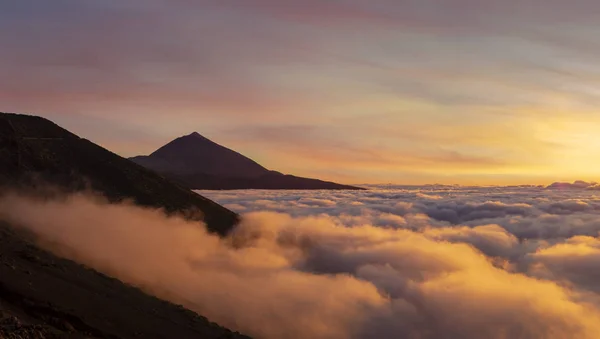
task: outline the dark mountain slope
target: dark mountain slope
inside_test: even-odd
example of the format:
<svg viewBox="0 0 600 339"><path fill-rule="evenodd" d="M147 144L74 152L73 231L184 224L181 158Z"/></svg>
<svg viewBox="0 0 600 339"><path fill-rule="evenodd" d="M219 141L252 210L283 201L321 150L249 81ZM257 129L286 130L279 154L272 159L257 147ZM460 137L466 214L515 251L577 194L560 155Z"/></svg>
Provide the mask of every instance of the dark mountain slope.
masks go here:
<svg viewBox="0 0 600 339"><path fill-rule="evenodd" d="M68 260L61 259L34 246L29 236L0 221L0 338L241 338L245 337L218 326L188 310L145 294L141 291ZM227 233L239 219L237 215L215 203L171 182L157 174L112 153L59 127L46 119L30 116L0 113L0 191L18 188L45 195L57 194L56 189L67 191L91 189L104 195L111 201L131 200L141 205L164 209L171 213L186 213L191 218L203 218L211 230L223 234Z"/></svg>
<svg viewBox="0 0 600 339"><path fill-rule="evenodd" d="M313 179L298 177L291 175L286 175L273 171L261 176L253 178L241 177L229 177L206 175L201 173L185 175L175 175L168 173L163 174L169 177L173 180L179 182L181 185L200 190L204 189L209 190L257 189L263 189L276 190L280 189L301 190L360 190L361 188L351 186L341 185L336 183Z"/></svg>
<svg viewBox="0 0 600 339"><path fill-rule="evenodd" d="M223 328L194 313L183 308L150 296L115 279L106 276L68 260L61 259L32 245L25 236L0 223L0 338L166 338L197 338L218 339L223 338L242 339L246 337Z"/></svg>
<svg viewBox="0 0 600 339"><path fill-rule="evenodd" d="M314 179L298 177L268 170L254 161L232 150L217 144L195 132L189 135L178 138L167 144L148 156L140 156L129 159L143 166L158 172L192 189L359 189L361 188Z"/></svg>
<svg viewBox="0 0 600 339"><path fill-rule="evenodd" d="M211 201L171 182L163 177L69 132L48 120L39 117L0 113L0 185L36 186L40 182L48 183L65 189L76 190L88 188L101 193L114 202L130 198L140 205L165 209L168 213L180 213L201 212L201 217L207 224L210 230L223 234L227 233L238 220L238 215Z"/></svg>

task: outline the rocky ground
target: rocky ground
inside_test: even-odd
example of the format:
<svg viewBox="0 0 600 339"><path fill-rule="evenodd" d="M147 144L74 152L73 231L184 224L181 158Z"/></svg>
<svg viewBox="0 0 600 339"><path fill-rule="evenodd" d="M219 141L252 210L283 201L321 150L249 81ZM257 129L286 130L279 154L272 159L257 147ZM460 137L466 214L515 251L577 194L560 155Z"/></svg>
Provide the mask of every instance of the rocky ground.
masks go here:
<svg viewBox="0 0 600 339"><path fill-rule="evenodd" d="M71 261L59 258L35 246L30 240L30 236L14 229L5 224L0 224L0 338L246 338L240 334L227 330L184 308L150 296L135 288Z"/></svg>
<svg viewBox="0 0 600 339"><path fill-rule="evenodd" d="M33 238L0 220L0 339L11 338L246 338L241 335L223 328L184 308L150 296L135 288L71 261L60 258L37 247ZM238 216L225 208L166 179L159 175L71 133L46 119L32 116L0 113L0 194L7 190L22 190L47 197L80 190L92 191L112 202L127 200L141 206L163 209L166 213L181 214L191 219L204 221L210 231L224 235L238 222Z"/></svg>

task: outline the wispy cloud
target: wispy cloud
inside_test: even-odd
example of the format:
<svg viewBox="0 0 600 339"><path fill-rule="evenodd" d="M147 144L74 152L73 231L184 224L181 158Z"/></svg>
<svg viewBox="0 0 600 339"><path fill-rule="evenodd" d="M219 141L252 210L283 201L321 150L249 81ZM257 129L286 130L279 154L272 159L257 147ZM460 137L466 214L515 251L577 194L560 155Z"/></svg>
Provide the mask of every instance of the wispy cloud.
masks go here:
<svg viewBox="0 0 600 339"><path fill-rule="evenodd" d="M504 176L504 183L561 179L592 178L587 168L597 167L598 147L593 133L600 122L594 112L600 101L597 83L600 78L596 24L600 5L591 1L521 1L485 2L468 0L446 1L307 1L291 3L271 0L231 1L55 1L51 6L39 0L0 3L0 62L2 110L40 113L125 155L148 153L170 139L196 130L258 157L269 167L305 175L328 173L354 181L464 181L463 173L486 183ZM103 132L80 122L85 119L102 119L106 126L130 130L146 130L150 139L127 141L127 132ZM563 130L567 121L580 121L590 130L577 140ZM316 134L322 148L310 158L312 144L305 139ZM302 138L289 126L319 127ZM297 157L280 161L283 152L298 152ZM558 160L567 154L572 161L568 164ZM329 161L333 153L346 161ZM250 131L244 136L231 135L245 129ZM567 129L578 132L585 127L572 126ZM445 173L430 170L448 167Z"/></svg>

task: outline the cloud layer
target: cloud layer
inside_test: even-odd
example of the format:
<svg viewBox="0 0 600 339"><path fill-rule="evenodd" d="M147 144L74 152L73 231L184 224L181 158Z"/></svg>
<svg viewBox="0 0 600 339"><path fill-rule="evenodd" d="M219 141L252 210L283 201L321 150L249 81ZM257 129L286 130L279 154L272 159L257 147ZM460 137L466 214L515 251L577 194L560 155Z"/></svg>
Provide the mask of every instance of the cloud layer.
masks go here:
<svg viewBox="0 0 600 339"><path fill-rule="evenodd" d="M600 277L596 273L600 256L596 199L590 191L555 192L533 187L502 188L412 187L395 187L364 192L273 192L267 191L213 192L214 199L248 211L241 224L224 240L207 233L203 225L164 215L161 211L142 209L127 204L110 205L96 197L74 195L58 200L46 201L15 194L4 195L0 200L0 217L36 233L42 246L192 309L223 325L260 338L493 338L595 338L600 328L600 301L597 287Z"/></svg>

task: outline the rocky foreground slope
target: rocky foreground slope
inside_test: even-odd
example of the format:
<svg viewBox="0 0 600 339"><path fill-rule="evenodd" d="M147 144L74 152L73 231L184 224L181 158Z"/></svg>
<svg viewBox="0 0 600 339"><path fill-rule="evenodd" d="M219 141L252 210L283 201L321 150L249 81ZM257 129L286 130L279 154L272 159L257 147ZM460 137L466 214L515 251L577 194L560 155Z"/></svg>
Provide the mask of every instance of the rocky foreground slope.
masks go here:
<svg viewBox="0 0 600 339"><path fill-rule="evenodd" d="M195 216L206 222L209 229L220 234L226 234L238 221L237 215L212 201L192 192L188 189L177 185L156 173L119 156L87 140L79 137L43 118L34 116L0 113L0 186L9 187L17 186L38 188L42 185L50 185L71 191L89 189L100 193L112 201L132 200L139 205L164 209L171 213L190 213L195 210Z"/></svg>
<svg viewBox="0 0 600 339"><path fill-rule="evenodd" d="M240 334L227 330L184 308L152 297L135 288L71 261L60 258L37 247L31 235L0 221L0 338L246 338ZM141 167L63 129L43 118L11 114L0 114L0 192L17 188L44 195L61 194L56 191L94 190L112 201L131 200L140 205L164 209L168 212L184 214L191 218L204 220L211 231L225 235L238 221L237 215L215 203L169 181L161 176Z"/></svg>

